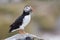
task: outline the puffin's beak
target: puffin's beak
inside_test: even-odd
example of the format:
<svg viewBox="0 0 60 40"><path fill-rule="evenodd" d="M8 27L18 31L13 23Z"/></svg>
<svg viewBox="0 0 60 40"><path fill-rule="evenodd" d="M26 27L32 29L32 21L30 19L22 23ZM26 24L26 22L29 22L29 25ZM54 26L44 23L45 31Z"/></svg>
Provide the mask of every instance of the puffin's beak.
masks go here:
<svg viewBox="0 0 60 40"><path fill-rule="evenodd" d="M34 11L34 7L30 8L33 10L31 11Z"/></svg>

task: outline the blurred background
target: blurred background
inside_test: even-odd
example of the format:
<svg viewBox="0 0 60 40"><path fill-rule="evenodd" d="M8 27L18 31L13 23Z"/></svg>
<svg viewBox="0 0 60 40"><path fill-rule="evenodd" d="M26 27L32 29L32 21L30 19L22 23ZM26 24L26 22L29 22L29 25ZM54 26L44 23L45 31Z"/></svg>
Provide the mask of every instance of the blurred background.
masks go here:
<svg viewBox="0 0 60 40"><path fill-rule="evenodd" d="M9 30L9 27L14 22L18 16L19 17L22 14L22 12L25 5L29 4L28 5L31 5L33 7L34 10L32 14L32 19L30 23L25 29L26 32L31 33L41 37L45 36L45 37L48 36L47 33L53 35L55 34L55 35L60 35L60 0L0 0L0 40L7 38L7 37L9 37L19 32L14 32L14 33L8 33ZM44 34L46 34L44 35ZM46 36L45 35L46 35ZM59 36L60 37L60 36Z"/></svg>

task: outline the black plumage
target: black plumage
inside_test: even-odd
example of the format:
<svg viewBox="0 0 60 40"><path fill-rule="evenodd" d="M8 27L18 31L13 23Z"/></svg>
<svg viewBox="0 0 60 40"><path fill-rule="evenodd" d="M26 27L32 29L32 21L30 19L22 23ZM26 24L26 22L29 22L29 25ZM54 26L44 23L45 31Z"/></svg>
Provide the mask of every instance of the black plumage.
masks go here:
<svg viewBox="0 0 60 40"><path fill-rule="evenodd" d="M16 19L14 23L10 25L10 29L9 32L13 32L21 29L24 30L24 26L25 28L26 24L27 26L30 21L31 17L30 12L31 14L32 10L31 6L27 5L26 5L23 10L23 14Z"/></svg>
<svg viewBox="0 0 60 40"><path fill-rule="evenodd" d="M19 25L20 27L23 23L23 20L25 16L31 14L28 12L23 11L23 14L22 15L17 18L19 19L16 19L14 23L10 25L10 29L9 32L13 31L14 30L19 28Z"/></svg>

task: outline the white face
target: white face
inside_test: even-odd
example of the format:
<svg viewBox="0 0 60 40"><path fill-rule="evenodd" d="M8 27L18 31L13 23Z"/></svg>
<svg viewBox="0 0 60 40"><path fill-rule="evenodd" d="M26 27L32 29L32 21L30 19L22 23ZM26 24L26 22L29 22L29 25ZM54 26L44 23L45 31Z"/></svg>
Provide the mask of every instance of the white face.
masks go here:
<svg viewBox="0 0 60 40"><path fill-rule="evenodd" d="M31 11L32 10L31 6L25 6L24 11L27 12Z"/></svg>

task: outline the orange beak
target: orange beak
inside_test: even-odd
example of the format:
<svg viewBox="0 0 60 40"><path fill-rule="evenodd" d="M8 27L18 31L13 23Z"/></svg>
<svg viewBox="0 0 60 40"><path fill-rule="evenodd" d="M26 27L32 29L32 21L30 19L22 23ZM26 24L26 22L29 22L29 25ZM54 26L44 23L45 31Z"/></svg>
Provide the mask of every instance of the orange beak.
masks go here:
<svg viewBox="0 0 60 40"><path fill-rule="evenodd" d="M32 11L36 10L35 9L32 5Z"/></svg>

